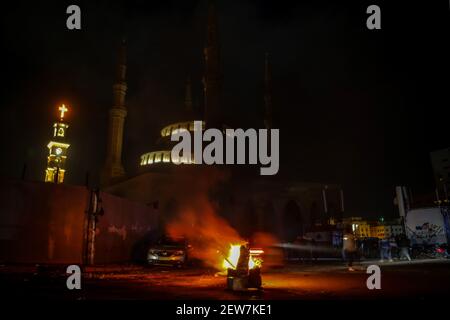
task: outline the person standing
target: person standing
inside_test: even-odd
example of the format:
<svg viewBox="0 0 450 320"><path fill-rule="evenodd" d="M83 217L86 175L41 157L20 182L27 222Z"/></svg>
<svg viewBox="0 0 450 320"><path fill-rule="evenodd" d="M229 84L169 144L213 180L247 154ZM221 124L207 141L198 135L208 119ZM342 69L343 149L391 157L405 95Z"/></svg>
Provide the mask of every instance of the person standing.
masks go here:
<svg viewBox="0 0 450 320"><path fill-rule="evenodd" d="M380 240L380 260L381 264L383 262L386 257L390 262L394 261L392 259L390 247L390 242L388 238L386 237L385 237Z"/></svg>
<svg viewBox="0 0 450 320"><path fill-rule="evenodd" d="M348 261L347 262L348 270L351 271L356 271L353 267L353 262L355 258L357 249L356 243L356 239L352 232L347 228L343 236L343 254L344 260Z"/></svg>
<svg viewBox="0 0 450 320"><path fill-rule="evenodd" d="M399 249L397 243L397 242L394 236L391 236L389 240L389 247L390 253L392 260L395 257L399 257Z"/></svg>
<svg viewBox="0 0 450 320"><path fill-rule="evenodd" d="M408 238L407 238L405 234L401 234L399 238L399 242L398 245L400 249L399 258L401 260L403 259L401 258L405 258L409 261L411 261L411 259L409 253L410 242Z"/></svg>

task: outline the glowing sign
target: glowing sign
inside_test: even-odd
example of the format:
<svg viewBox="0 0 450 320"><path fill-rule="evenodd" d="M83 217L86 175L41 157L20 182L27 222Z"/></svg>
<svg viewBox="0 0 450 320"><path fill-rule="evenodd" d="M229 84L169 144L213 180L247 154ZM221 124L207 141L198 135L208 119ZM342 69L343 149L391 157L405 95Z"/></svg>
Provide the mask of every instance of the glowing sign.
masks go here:
<svg viewBox="0 0 450 320"><path fill-rule="evenodd" d="M68 110L63 103L58 109L61 113L60 118L63 119L64 117L64 113L68 111Z"/></svg>

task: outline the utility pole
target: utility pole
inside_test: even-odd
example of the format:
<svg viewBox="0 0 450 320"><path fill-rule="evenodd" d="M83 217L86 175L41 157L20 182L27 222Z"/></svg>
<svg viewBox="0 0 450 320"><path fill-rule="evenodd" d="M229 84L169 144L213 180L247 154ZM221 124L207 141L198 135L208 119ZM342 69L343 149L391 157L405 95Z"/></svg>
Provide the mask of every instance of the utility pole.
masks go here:
<svg viewBox="0 0 450 320"><path fill-rule="evenodd" d="M323 222L328 220L328 207L327 200L326 191L328 188L328 186L326 184L325 186L322 190L323 206L324 214L324 218L323 216L320 223L322 224Z"/></svg>
<svg viewBox="0 0 450 320"><path fill-rule="evenodd" d="M436 186L435 192L436 196L436 198L435 205L436 203L439 207L440 208L442 200L441 202L439 192L439 186Z"/></svg>
<svg viewBox="0 0 450 320"><path fill-rule="evenodd" d="M407 202L405 198L405 194L406 188L403 186L396 186L395 188L397 204L399 212L400 221L403 229L403 231L406 235L406 219L407 213L409 209L409 203Z"/></svg>
<svg viewBox="0 0 450 320"><path fill-rule="evenodd" d="M84 260L87 265L93 265L95 261L95 247L96 229L99 217L104 215L104 211L101 205L100 190L98 189L94 189L96 190L90 191L89 204L87 212L86 233L86 243Z"/></svg>
<svg viewBox="0 0 450 320"><path fill-rule="evenodd" d="M445 178L440 178L439 181L441 182L443 190L443 201L444 205L448 205L449 201L448 197L447 184L447 179Z"/></svg>

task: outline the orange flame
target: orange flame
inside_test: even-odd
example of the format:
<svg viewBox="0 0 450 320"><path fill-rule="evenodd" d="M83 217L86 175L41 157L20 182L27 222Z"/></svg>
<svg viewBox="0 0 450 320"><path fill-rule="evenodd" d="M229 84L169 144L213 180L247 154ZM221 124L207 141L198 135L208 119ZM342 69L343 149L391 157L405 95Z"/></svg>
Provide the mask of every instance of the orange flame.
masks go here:
<svg viewBox="0 0 450 320"><path fill-rule="evenodd" d="M241 244L231 244L227 258L223 260L222 267L225 270L229 268L233 269L237 269L236 268L240 255L240 250ZM262 259L256 256L254 256L263 253L263 251L259 250L255 252L252 250L250 250L249 269L252 269L256 267L261 267Z"/></svg>

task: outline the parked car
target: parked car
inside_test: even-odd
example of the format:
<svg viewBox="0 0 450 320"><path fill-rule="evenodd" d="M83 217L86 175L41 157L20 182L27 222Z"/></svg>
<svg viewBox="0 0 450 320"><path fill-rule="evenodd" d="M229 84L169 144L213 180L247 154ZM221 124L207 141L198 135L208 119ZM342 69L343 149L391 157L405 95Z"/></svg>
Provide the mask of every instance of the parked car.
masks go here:
<svg viewBox="0 0 450 320"><path fill-rule="evenodd" d="M188 260L188 254L192 247L190 246L185 238L171 238L166 236L157 241L155 245L150 246L147 256L147 261L149 265L169 265L176 266L180 267L186 264Z"/></svg>

